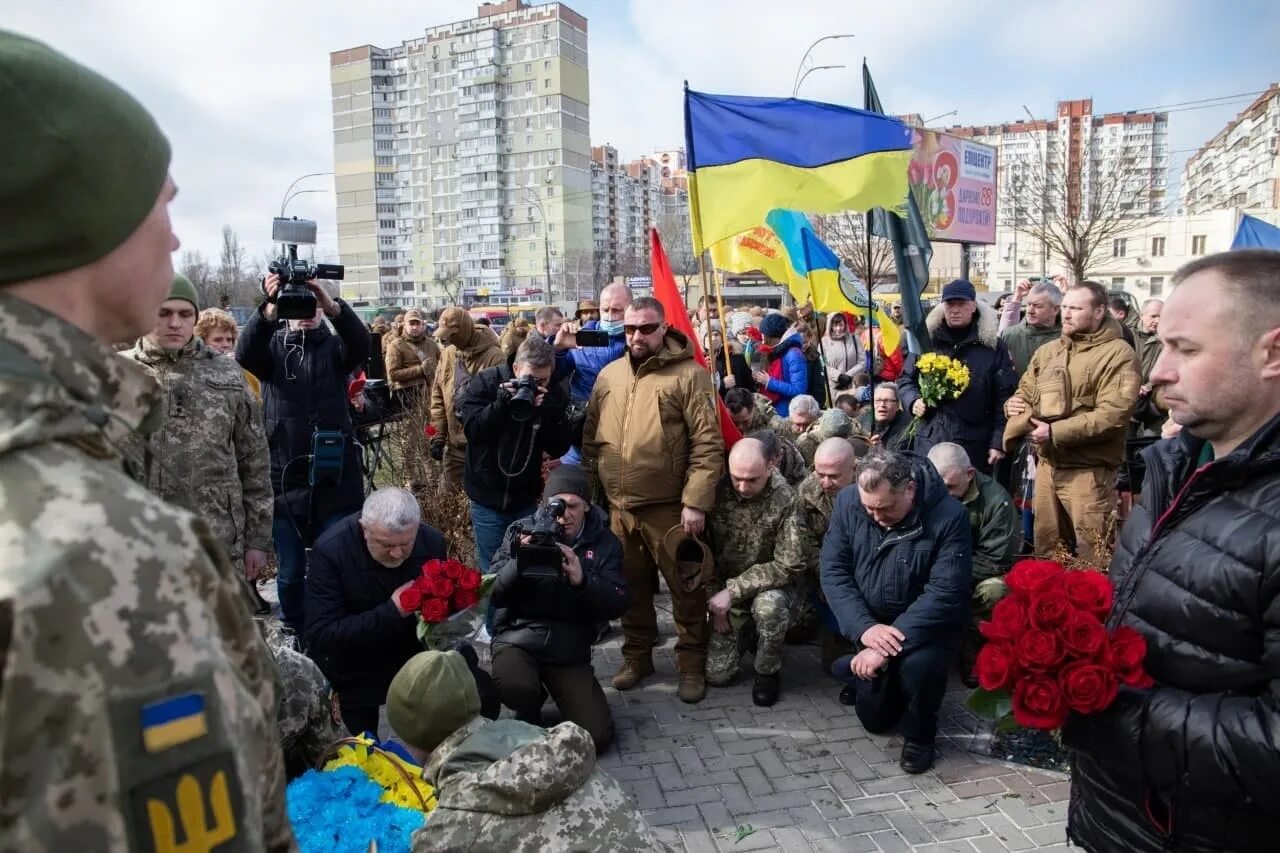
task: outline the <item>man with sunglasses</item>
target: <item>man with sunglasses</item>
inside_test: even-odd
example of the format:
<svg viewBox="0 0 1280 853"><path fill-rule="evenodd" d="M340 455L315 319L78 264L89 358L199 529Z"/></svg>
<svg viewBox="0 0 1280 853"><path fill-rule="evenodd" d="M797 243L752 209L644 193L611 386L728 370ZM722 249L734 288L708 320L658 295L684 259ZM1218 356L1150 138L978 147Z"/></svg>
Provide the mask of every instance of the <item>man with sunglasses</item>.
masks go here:
<svg viewBox="0 0 1280 853"><path fill-rule="evenodd" d="M661 302L646 296L633 301L623 315L627 355L607 365L599 374L590 398L583 433L584 468L598 480L611 508L611 528L624 546L623 574L632 595L622 619L624 664L611 683L618 690L629 690L653 672L652 649L658 632L653 602L657 567L670 587L677 633L676 662L680 677L678 694L684 702L699 702L705 694L705 669L708 637L706 591L700 578L680 578L674 560L661 543L672 527L682 527L686 536L702 535L723 469L723 443L710 374L693 360L692 344L683 333L668 327Z"/></svg>

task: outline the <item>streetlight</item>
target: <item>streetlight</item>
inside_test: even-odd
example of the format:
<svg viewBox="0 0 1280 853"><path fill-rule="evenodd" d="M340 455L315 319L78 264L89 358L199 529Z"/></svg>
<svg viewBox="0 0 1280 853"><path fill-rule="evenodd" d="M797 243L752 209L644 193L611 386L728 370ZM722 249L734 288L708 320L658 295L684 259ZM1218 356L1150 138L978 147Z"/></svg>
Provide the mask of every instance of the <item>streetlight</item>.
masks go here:
<svg viewBox="0 0 1280 853"><path fill-rule="evenodd" d="M1046 121L1044 136L1044 147L1037 146L1037 152L1040 156L1042 171L1041 216L1041 232L1040 236L1042 261L1041 280L1045 279L1047 275L1047 250L1046 239L1047 195L1049 176L1047 165L1047 148L1048 132ZM1022 108L1033 124L1037 121L1025 103Z"/></svg>
<svg viewBox="0 0 1280 853"><path fill-rule="evenodd" d="M318 172L316 173L308 173L300 176L292 182L286 190L282 197L281 210L280 216L283 217L285 206L290 198L290 193L298 183L307 178L321 176L333 176L334 172Z"/></svg>
<svg viewBox="0 0 1280 853"><path fill-rule="evenodd" d="M297 197L303 194L314 193L327 193L328 189L305 189L294 191L287 196L282 203L281 210L281 217L283 217L287 204Z"/></svg>
<svg viewBox="0 0 1280 853"><path fill-rule="evenodd" d="M797 96L800 87L808 75L816 71L835 69L846 69L847 65L822 65L808 68L798 79L793 90L793 97Z"/></svg>
<svg viewBox="0 0 1280 853"><path fill-rule="evenodd" d="M957 109L933 117L928 119L923 120L923 124L927 126L929 124L940 119L957 115L960 111Z"/></svg>
<svg viewBox="0 0 1280 853"><path fill-rule="evenodd" d="M794 75L793 92L798 90L802 71L805 63L808 59L813 49L822 42L828 40L855 38L854 34L831 34L819 38L809 45L800 62Z"/></svg>
<svg viewBox="0 0 1280 853"><path fill-rule="evenodd" d="M535 204L539 212L543 233L545 274L547 297L548 303L554 303L551 279L551 269L549 251L549 238L545 210L536 190L527 186L523 188L527 198Z"/></svg>

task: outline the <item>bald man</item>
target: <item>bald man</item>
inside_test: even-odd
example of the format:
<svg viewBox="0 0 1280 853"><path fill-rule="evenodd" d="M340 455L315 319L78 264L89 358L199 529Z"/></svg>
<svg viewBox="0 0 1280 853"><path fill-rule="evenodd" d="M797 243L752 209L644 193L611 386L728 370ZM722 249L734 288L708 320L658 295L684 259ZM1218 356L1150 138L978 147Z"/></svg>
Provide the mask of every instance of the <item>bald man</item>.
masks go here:
<svg viewBox="0 0 1280 853"><path fill-rule="evenodd" d="M815 610L820 626L819 632L824 671L829 670L831 663L839 657L852 651L854 645L841 636L833 614L820 597L818 574L820 553L837 494L844 488L852 484L856 473L857 457L847 438L833 437L820 442L814 454L814 470L797 488L798 503L802 514L801 545L806 567L806 585L812 585L810 612Z"/></svg>
<svg viewBox="0 0 1280 853"><path fill-rule="evenodd" d="M753 700L757 706L770 706L778 700L782 651L786 633L806 598L803 587L806 570L802 540L803 518L793 489L767 458L763 443L748 437L736 443L729 455L728 475L717 487L715 507L709 518L709 538L716 560L717 575L707 604L714 628L708 645L706 681L713 686L726 686L737 676L744 637L754 627L757 638Z"/></svg>

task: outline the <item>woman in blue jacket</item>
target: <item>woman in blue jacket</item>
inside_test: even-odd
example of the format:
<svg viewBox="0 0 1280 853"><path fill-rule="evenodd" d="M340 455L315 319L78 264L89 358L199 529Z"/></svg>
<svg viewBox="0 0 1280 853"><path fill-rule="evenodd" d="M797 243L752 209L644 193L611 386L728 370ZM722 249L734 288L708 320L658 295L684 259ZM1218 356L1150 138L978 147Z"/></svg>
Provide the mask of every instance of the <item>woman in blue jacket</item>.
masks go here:
<svg viewBox="0 0 1280 853"><path fill-rule="evenodd" d="M763 319L760 328L765 344L760 348L768 355L767 371L757 370L753 376L761 391L773 404L778 415L782 417L789 417L789 401L796 396L808 393L808 364L803 351L803 337L799 328L781 313L770 313Z"/></svg>

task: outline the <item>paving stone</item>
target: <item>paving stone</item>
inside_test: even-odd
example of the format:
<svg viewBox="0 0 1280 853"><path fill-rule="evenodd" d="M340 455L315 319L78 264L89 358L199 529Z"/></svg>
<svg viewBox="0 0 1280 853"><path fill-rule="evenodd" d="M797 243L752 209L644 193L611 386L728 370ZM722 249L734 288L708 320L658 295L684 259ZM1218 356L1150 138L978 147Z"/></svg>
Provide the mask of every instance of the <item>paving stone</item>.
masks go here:
<svg viewBox="0 0 1280 853"><path fill-rule="evenodd" d="M934 837L913 814L901 813L885 815L888 821L904 840L913 845L926 844L935 841Z"/></svg>
<svg viewBox="0 0 1280 853"><path fill-rule="evenodd" d="M665 792L679 790L688 787L685 777L674 762L666 762L652 765L657 780Z"/></svg>
<svg viewBox="0 0 1280 853"><path fill-rule="evenodd" d="M735 815L735 819L739 825L750 825L757 828L766 827L789 827L793 825L793 816L785 809L777 809L779 810L763 811L742 815Z"/></svg>
<svg viewBox="0 0 1280 853"><path fill-rule="evenodd" d="M884 853L910 853L912 847L895 831L874 832L870 836L878 846L878 849Z"/></svg>
<svg viewBox="0 0 1280 853"><path fill-rule="evenodd" d="M715 786L704 786L702 787L671 791L665 793L666 802L668 806L694 805L721 801L721 794Z"/></svg>
<svg viewBox="0 0 1280 853"><path fill-rule="evenodd" d="M700 814L694 806L687 805L673 808L660 808L644 812L644 816L649 824L655 827L668 826L692 820L700 820Z"/></svg>
<svg viewBox="0 0 1280 853"><path fill-rule="evenodd" d="M843 799L851 799L876 793L890 793L890 791L871 791L853 781L847 773L841 771L828 774L823 774L836 794Z"/></svg>
<svg viewBox="0 0 1280 853"><path fill-rule="evenodd" d="M771 831L778 849L784 853L812 853L814 848L798 828L776 828Z"/></svg>
<svg viewBox="0 0 1280 853"><path fill-rule="evenodd" d="M739 841L735 841L735 832L729 833L727 838L717 838L721 851L731 851L735 853L742 851L767 850L777 850L777 844L772 832L768 829L762 829L754 825L756 831Z"/></svg>
<svg viewBox="0 0 1280 853"><path fill-rule="evenodd" d="M838 796L828 788L823 790L804 792L809 794L813 805L826 820L832 821L849 816L849 812Z"/></svg>
<svg viewBox="0 0 1280 853"><path fill-rule="evenodd" d="M1013 824L1008 818L1001 813L980 818L981 822L999 839L1008 850L1019 851L1035 849L1038 845Z"/></svg>
<svg viewBox="0 0 1280 853"><path fill-rule="evenodd" d="M1008 792L1008 788L1002 777L955 783L949 786L954 794L961 799L1002 794Z"/></svg>
<svg viewBox="0 0 1280 853"><path fill-rule="evenodd" d="M1023 831L1027 838L1040 847L1063 843L1066 839L1066 824L1061 822L1056 824L1046 825L1028 828Z"/></svg>
<svg viewBox="0 0 1280 853"><path fill-rule="evenodd" d="M758 810L742 784L721 785L719 789L722 804L734 815L747 814Z"/></svg>
<svg viewBox="0 0 1280 853"><path fill-rule="evenodd" d="M948 820L957 820L966 818L991 814L999 812L996 805L991 798L974 798L950 803L938 804L937 811L940 816Z"/></svg>
<svg viewBox="0 0 1280 853"><path fill-rule="evenodd" d="M811 805L803 808L794 808L788 810L796 827L800 829L810 841L834 837L834 832L830 823L821 816L815 807Z"/></svg>
<svg viewBox="0 0 1280 853"><path fill-rule="evenodd" d="M831 826L837 835L856 835L888 830L892 829L885 815L876 813L838 819L831 822Z"/></svg>
<svg viewBox="0 0 1280 853"><path fill-rule="evenodd" d="M814 843L814 848L825 853L873 853L880 849L875 840L868 835L848 836L835 839L825 839Z"/></svg>
<svg viewBox="0 0 1280 853"><path fill-rule="evenodd" d="M1038 787L1039 791L1052 802L1063 802L1069 800L1070 794L1070 781L1064 781Z"/></svg>
<svg viewBox="0 0 1280 853"><path fill-rule="evenodd" d="M758 767L746 767L736 771L748 794L752 796L761 796L773 793L773 788L764 774Z"/></svg>
<svg viewBox="0 0 1280 853"><path fill-rule="evenodd" d="M882 779L878 778L868 781L863 781L858 784L866 795L884 794L918 790L915 786L915 781L913 777L907 774L903 774L897 777Z"/></svg>
<svg viewBox="0 0 1280 853"><path fill-rule="evenodd" d="M927 831L940 841L947 841L956 840L991 834L989 829L978 818L967 818L959 820L950 820L937 823L925 823L924 826Z"/></svg>
<svg viewBox="0 0 1280 853"><path fill-rule="evenodd" d="M720 801L698 804L698 810L706 826L714 833L731 830L736 824L726 806Z"/></svg>
<svg viewBox="0 0 1280 853"><path fill-rule="evenodd" d="M688 830L680 832L686 853L720 853L720 848L712 833L704 829L699 830Z"/></svg>
<svg viewBox="0 0 1280 853"><path fill-rule="evenodd" d="M880 795L871 797L849 800L845 804L851 814L856 815L899 811L904 808L902 801L896 795Z"/></svg>
<svg viewBox="0 0 1280 853"><path fill-rule="evenodd" d="M782 792L830 787L826 774L814 773L802 773L775 779L772 784L775 790Z"/></svg>

